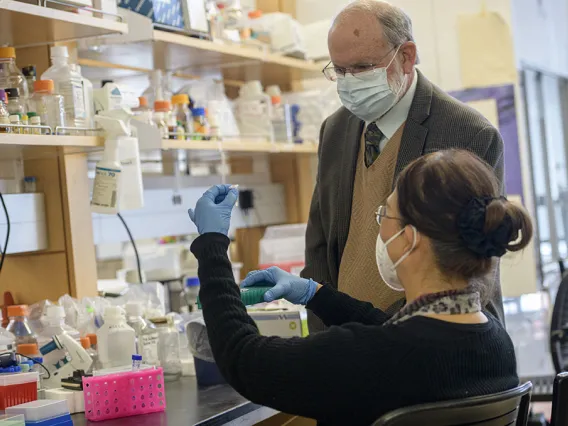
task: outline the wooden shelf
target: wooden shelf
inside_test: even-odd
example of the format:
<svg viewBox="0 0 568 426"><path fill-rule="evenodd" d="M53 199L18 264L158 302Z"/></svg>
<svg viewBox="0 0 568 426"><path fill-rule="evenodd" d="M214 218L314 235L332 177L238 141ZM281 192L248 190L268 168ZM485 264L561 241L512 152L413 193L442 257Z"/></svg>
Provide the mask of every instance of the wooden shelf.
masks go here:
<svg viewBox="0 0 568 426"><path fill-rule="evenodd" d="M0 43L17 47L51 43L61 41L106 35L116 33L128 33L128 25L111 19L105 19L77 13L10 0L5 0L0 3Z"/></svg>
<svg viewBox="0 0 568 426"><path fill-rule="evenodd" d="M38 135L16 134L12 134L0 133L0 146L49 146L72 147L82 147L89 148L102 147L104 142L103 137L89 136L71 136L49 135Z"/></svg>

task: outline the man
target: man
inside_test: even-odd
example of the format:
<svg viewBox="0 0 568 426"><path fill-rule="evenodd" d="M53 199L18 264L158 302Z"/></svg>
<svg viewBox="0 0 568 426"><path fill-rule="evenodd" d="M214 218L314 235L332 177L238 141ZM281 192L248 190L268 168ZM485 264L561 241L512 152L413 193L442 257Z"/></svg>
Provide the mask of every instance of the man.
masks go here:
<svg viewBox="0 0 568 426"><path fill-rule="evenodd" d="M378 206L384 204L400 171L417 157L434 151L452 148L461 148L473 151L493 167L499 180L503 182L503 142L498 132L482 115L451 97L435 86L416 68L417 48L413 38L411 19L399 8L379 0L359 0L351 3L338 14L329 32L328 40L331 62L323 71L329 80L337 82L337 88L343 107L325 120L321 128L318 177L311 207L306 237L306 267L301 275L329 284L358 299L369 301L382 310L393 313L403 305L403 294L390 289L382 280L376 266L375 249L379 229L375 216ZM502 320L503 312L497 267L488 279L496 284L488 309ZM310 324L313 330L319 328L312 317Z"/></svg>

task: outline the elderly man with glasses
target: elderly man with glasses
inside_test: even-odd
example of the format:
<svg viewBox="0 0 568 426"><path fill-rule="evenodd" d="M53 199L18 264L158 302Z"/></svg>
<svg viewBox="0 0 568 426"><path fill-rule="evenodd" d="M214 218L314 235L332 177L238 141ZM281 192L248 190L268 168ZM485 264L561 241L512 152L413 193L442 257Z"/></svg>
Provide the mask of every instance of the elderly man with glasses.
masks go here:
<svg viewBox="0 0 568 426"><path fill-rule="evenodd" d="M452 148L469 149L493 167L499 180L503 181L503 141L498 131L482 115L451 97L430 82L416 67L418 56L413 36L411 19L400 8L378 0L356 0L343 9L335 19L329 32L328 43L331 61L323 71L327 79L335 83L343 107L326 119L321 128L318 178L312 201L306 238L306 266L301 275L330 285L358 299L368 301L385 312L396 312L404 301L404 294L394 291L383 283L376 267L375 250L380 214L376 208L384 204L400 171L417 157L436 151ZM487 308L502 321L503 311L497 266L486 279L492 282L494 290ZM312 316L309 327L315 332L321 327Z"/></svg>

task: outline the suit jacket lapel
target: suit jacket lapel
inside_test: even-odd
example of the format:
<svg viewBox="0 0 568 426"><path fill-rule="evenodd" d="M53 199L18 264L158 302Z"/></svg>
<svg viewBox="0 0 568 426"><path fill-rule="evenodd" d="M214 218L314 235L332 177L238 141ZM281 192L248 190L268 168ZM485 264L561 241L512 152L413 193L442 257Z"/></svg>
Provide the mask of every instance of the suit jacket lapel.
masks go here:
<svg viewBox="0 0 568 426"><path fill-rule="evenodd" d="M418 80L414 97L405 126L401 141L395 172L395 178L393 185L396 183L396 178L401 171L411 162L422 155L423 156L425 143L428 131L427 127L423 125L424 121L429 117L433 91L433 85L418 69L417 74Z"/></svg>
<svg viewBox="0 0 568 426"><path fill-rule="evenodd" d="M341 259L347 240L350 222L352 203L354 181L364 122L350 113L347 124L345 134L340 142L342 145L342 162L340 183L338 189L338 195L337 200L341 200L337 205L337 224L336 228L338 232L338 260Z"/></svg>

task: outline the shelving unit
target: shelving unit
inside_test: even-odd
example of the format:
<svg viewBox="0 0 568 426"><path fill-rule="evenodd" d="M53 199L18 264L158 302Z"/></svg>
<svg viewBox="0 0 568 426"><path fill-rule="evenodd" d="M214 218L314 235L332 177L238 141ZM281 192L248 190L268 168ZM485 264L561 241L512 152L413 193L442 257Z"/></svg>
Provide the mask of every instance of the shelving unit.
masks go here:
<svg viewBox="0 0 568 426"><path fill-rule="evenodd" d="M102 137L90 136L70 136L48 135L9 134L5 133L0 134L0 147L7 146L35 146L64 147L93 148L103 146L104 140Z"/></svg>
<svg viewBox="0 0 568 426"><path fill-rule="evenodd" d="M100 18L84 14L80 14L69 11L56 9L12 0L3 0L0 4L0 43L17 47L22 47L47 44L55 42L72 40L118 33L123 34L128 32L128 25L113 19Z"/></svg>

